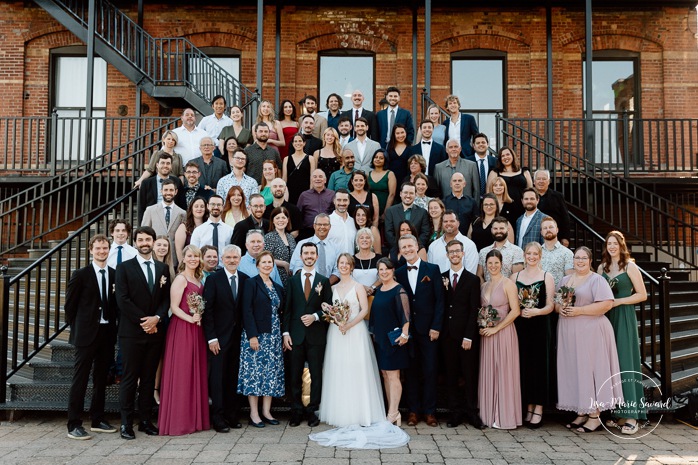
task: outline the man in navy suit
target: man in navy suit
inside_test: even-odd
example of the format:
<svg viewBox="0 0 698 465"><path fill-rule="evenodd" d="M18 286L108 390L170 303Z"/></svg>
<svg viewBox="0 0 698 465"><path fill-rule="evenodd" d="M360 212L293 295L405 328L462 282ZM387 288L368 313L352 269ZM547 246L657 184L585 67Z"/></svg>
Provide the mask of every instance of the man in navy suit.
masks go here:
<svg viewBox="0 0 698 465"><path fill-rule="evenodd" d="M90 408L91 422L91 431L113 433L118 430L103 420L108 368L113 359L118 313L113 287L115 280L115 270L106 266L111 244L106 236L100 234L94 236L89 242L89 250L93 257L92 264L73 272L67 286L65 305L66 320L71 326L69 342L75 346L74 372L69 394L68 415L68 437L72 439L83 440L92 438L82 426L81 418L90 372L94 364L93 379L93 394Z"/></svg>
<svg viewBox="0 0 698 465"><path fill-rule="evenodd" d="M451 116L443 124L445 127L445 140L455 139L460 141L462 152L461 156L467 157L473 153L471 142L472 136L479 132L475 118L471 115L460 112L460 103L459 98L455 95L450 95L446 97L447 109Z"/></svg>
<svg viewBox="0 0 698 465"><path fill-rule="evenodd" d="M486 192L487 179L490 171L494 170L496 163L496 157L489 154L489 144L488 137L482 133L478 133L473 136L472 147L474 151L474 154L465 156L465 159L476 163L479 182L478 186L480 194L480 198L482 198Z"/></svg>
<svg viewBox="0 0 698 465"><path fill-rule="evenodd" d="M379 142L384 149L388 146L393 126L398 123L404 124L407 132L406 144L411 145L414 139L414 126L412 116L408 110L397 107L400 100L400 90L396 87L389 87L386 92L386 98L388 102L388 108L377 113L377 117L379 132Z"/></svg>
<svg viewBox="0 0 698 465"><path fill-rule="evenodd" d="M211 423L216 432L227 433L231 427L238 429L242 427L239 418L239 406L237 390L242 324L242 291L248 276L237 270L241 257L240 247L230 244L222 250L222 260L224 268L209 276L205 281L204 296L206 304L202 322L203 328L210 352L209 357L209 395L212 401L211 414Z"/></svg>
<svg viewBox="0 0 698 465"><path fill-rule="evenodd" d="M448 159L445 147L432 140L432 136L434 128L433 122L430 120L423 120L420 124L420 128L422 135L421 141L410 148L410 155L420 154L424 157L427 164L427 170L426 175L435 176L435 168L437 164Z"/></svg>
<svg viewBox="0 0 698 465"><path fill-rule="evenodd" d="M406 264L395 271L396 279L404 288L410 301L410 320L411 354L410 367L407 372L407 397L409 410L408 425L415 426L420 420L420 415L425 415L425 420L428 425L434 427L439 426L435 415L436 405L437 368L438 356L438 339L442 329L444 313L444 286L438 266L421 260L417 255L418 249L417 238L412 235L404 235L398 241L400 252L406 260Z"/></svg>

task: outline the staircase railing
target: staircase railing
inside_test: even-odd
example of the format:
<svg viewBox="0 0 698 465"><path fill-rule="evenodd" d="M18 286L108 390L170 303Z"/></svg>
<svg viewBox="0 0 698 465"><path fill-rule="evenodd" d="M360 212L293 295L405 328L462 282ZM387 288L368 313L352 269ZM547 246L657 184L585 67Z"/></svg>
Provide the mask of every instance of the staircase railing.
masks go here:
<svg viewBox="0 0 698 465"><path fill-rule="evenodd" d="M141 87L154 86L184 86L207 103L216 95L224 95L230 107L235 104L248 110L244 120L251 123L255 107L249 104L257 100L257 94L246 87L221 66L185 38L157 38L153 37L118 8L105 0L97 0L95 33L97 38L107 44L134 67L143 73L143 82L136 83ZM54 3L69 13L87 30L88 24L88 3L81 0L53 0Z"/></svg>
<svg viewBox="0 0 698 465"><path fill-rule="evenodd" d="M127 219L133 225L136 220L136 190L131 188L127 193L104 202L95 216L58 244L27 268L14 277L0 276L0 404L6 401L6 381L15 374L67 327L63 306L66 287L72 271L85 266L91 261L87 247L90 237L97 233L107 234L109 220L116 217Z"/></svg>
<svg viewBox="0 0 698 465"><path fill-rule="evenodd" d="M622 230L629 239L639 242L644 251L653 253L658 262L663 253L695 269L698 265L695 248L698 243L698 215L615 173L605 166L583 157L584 152L572 152L561 138L550 140L541 135L548 124L554 125L556 134L571 138L566 125L571 120L526 120L528 124L523 124L523 120L513 120L498 118L497 123L503 144L512 146L522 160L522 164L532 169L545 167L551 171L553 188L564 195L568 203L587 215L588 223L601 228L612 228Z"/></svg>
<svg viewBox="0 0 698 465"><path fill-rule="evenodd" d="M21 247L36 248L52 237L52 233L73 224L79 226L87 218L106 204L125 193L130 191L145 165L146 155L158 147L161 140L162 131L175 126L176 120L172 119L168 122L155 127L149 127L149 131L91 160L85 161L54 177L33 186L5 200L0 203L0 250L4 254L10 253Z"/></svg>
<svg viewBox="0 0 698 465"><path fill-rule="evenodd" d="M662 401L673 398L672 381L671 328L671 315L669 298L670 292L670 279L667 275L667 270L663 269L660 278L656 279L640 267L641 273L646 286L648 298L645 302L637 304L640 311L638 320L639 328L640 352L642 356L642 364L649 376L659 381L660 385ZM598 263L605 246L605 239L591 227L574 214L570 214L572 220L571 227L571 235L575 244L583 244L591 249Z"/></svg>

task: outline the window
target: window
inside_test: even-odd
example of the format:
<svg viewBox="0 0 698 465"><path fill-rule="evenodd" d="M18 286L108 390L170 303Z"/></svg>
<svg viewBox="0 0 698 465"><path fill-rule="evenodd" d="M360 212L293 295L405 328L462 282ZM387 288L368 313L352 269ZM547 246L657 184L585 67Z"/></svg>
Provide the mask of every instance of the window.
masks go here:
<svg viewBox="0 0 698 465"><path fill-rule="evenodd" d="M373 55L369 55L364 52L343 50L333 52L326 52L320 56L318 110L322 111L326 110L325 103L329 94L336 93L343 97L344 103L342 110L346 111L352 107L351 100L351 93L357 89L362 90L364 97L363 107L372 111L374 107L374 79L375 59Z"/></svg>
<svg viewBox="0 0 698 465"><path fill-rule="evenodd" d="M211 99L214 95L231 95L230 91L225 92L225 87L218 85L211 79L212 75L209 68L198 58L191 58L189 61L189 77L190 81L195 87L199 87L206 90L206 95L210 94ZM201 47L200 50L210 58L214 62L221 67L238 82L240 81L240 53L238 50L221 47ZM231 102L227 102L228 106L235 104L239 104L240 100L239 86L235 88L235 101Z"/></svg>
<svg viewBox="0 0 698 465"><path fill-rule="evenodd" d="M595 161L608 164L622 164L626 159L624 152L627 138L628 151L633 154L633 142L635 138L633 119L638 116L639 92L637 65L638 65L637 55L630 52L616 51L603 51L594 53L592 73L592 84L591 89L593 102L592 115L594 119ZM586 81L586 62L583 61L582 67L583 79L583 107L586 114L586 97L588 89ZM625 128L623 121L626 112L629 119L628 128ZM633 158L631 154L629 160Z"/></svg>
<svg viewBox="0 0 698 465"><path fill-rule="evenodd" d="M83 161L86 157L87 147L85 138L87 121L85 120L87 79L87 61L85 47L66 47L53 51L52 64L52 80L53 106L56 110L59 117L59 121L56 154L57 160ZM93 118L100 118L92 121L91 156L95 157L103 154L104 130L104 119L106 111L107 71L106 62L101 58L95 56L94 61L93 96Z"/></svg>
<svg viewBox="0 0 698 465"><path fill-rule="evenodd" d="M505 53L487 50L471 50L452 54L452 93L458 96L461 103L461 112L471 114L475 117L479 130L489 136L491 148L497 146L496 120L495 115L504 116L506 103L505 85L506 81L505 70Z"/></svg>

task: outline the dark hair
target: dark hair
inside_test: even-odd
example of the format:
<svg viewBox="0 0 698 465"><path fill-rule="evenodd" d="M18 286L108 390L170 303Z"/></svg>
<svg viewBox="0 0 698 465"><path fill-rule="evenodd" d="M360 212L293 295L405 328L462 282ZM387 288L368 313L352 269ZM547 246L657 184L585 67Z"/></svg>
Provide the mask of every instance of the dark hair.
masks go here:
<svg viewBox="0 0 698 465"><path fill-rule="evenodd" d="M163 180L161 184L161 189L160 187L161 191L163 187L167 185L174 185L176 191L177 187L175 181L169 178L164 180Z"/></svg>
<svg viewBox="0 0 698 465"><path fill-rule="evenodd" d="M434 124L431 120L427 119L423 119L420 123L420 127L427 123L432 124L430 125L434 126Z"/></svg>
<svg viewBox="0 0 698 465"><path fill-rule="evenodd" d="M416 228L411 222L407 220L404 220L399 223L396 231L399 238L399 232L402 226L402 225L406 224L408 225L412 235L416 237L418 237L417 229Z"/></svg>
<svg viewBox="0 0 698 465"><path fill-rule="evenodd" d="M386 266L387 269L394 270L395 268L395 264L387 257L381 257L376 263L376 269L382 264Z"/></svg>
<svg viewBox="0 0 698 465"><path fill-rule="evenodd" d="M353 220L354 218L354 224L357 230L357 231L361 228L371 228L373 224L372 223L373 219L371 215L369 215L369 209L362 205L355 207L354 215ZM356 223L356 219L357 213L360 211L364 212L367 220L366 219L366 224L364 226L360 226Z"/></svg>
<svg viewBox="0 0 698 465"><path fill-rule="evenodd" d="M215 104L215 103L217 100L222 99L224 103L224 105L228 105L227 104L225 97L222 95L217 95L213 97L211 101L211 105Z"/></svg>
<svg viewBox="0 0 698 465"><path fill-rule="evenodd" d="M336 199L338 193L339 194L343 194L350 195L349 190L348 190L345 188L340 188L336 190L333 196L333 200ZM353 174L355 173L352 173L352 177L350 177L350 180L353 179Z"/></svg>
<svg viewBox="0 0 698 465"><path fill-rule="evenodd" d="M416 187L413 182L407 181L400 186L400 191L398 192L402 192L405 186L406 187L410 187L408 186L415 187L415 191L416 189Z"/></svg>
<svg viewBox="0 0 698 465"><path fill-rule="evenodd" d="M88 245L88 249L91 250L95 242L107 242L107 244L110 244L110 242L106 235L102 234L96 234L96 235L92 237L89 241Z"/></svg>
<svg viewBox="0 0 698 465"><path fill-rule="evenodd" d="M487 253L485 259L486 257L485 262L491 257L496 257L501 261L499 262L503 262L503 257L502 253L498 250L496 249L492 249Z"/></svg>
<svg viewBox="0 0 698 465"><path fill-rule="evenodd" d="M315 250L317 254L318 249L317 245L314 243L309 241L304 243L303 243L300 248L300 252L301 254L303 253L303 249L307 247L311 247L315 249Z"/></svg>
<svg viewBox="0 0 698 465"><path fill-rule="evenodd" d="M476 220L482 222L484 221L485 214L483 206L485 199L489 199L494 200L496 208L495 217L497 217L500 213L500 208L499 203L495 194L491 193L486 193L483 197L480 203L480 216Z"/></svg>
<svg viewBox="0 0 698 465"><path fill-rule="evenodd" d="M256 133L259 127L265 127L269 128L269 127L267 123L262 121L254 125L253 129L254 131L254 133Z"/></svg>
<svg viewBox="0 0 698 465"><path fill-rule="evenodd" d="M291 115L290 116L290 117L294 122L297 118L297 112L295 104L290 100L286 99L281 102L280 107L280 115L282 115L284 120L286 116L283 112L284 105L287 103L290 103L292 107L293 110Z"/></svg>
<svg viewBox="0 0 698 465"><path fill-rule="evenodd" d="M248 204L249 203L253 202L251 201L257 198L262 198L264 201L264 197L260 194L258 193L254 193L252 194L251 194L248 200Z"/></svg>
<svg viewBox="0 0 698 465"><path fill-rule="evenodd" d="M151 236L154 242L156 239L157 235L153 228L149 226L140 226L140 227L136 229L133 236L134 240L136 239L139 234L145 234Z"/></svg>
<svg viewBox="0 0 698 465"><path fill-rule="evenodd" d="M504 145L500 148L497 155L497 162L494 170L498 173L502 173L505 167L501 161L501 157L504 150L509 150L512 155L512 170L515 172L521 170L520 166L517 153L509 146Z"/></svg>
<svg viewBox="0 0 698 465"><path fill-rule="evenodd" d="M522 197L522 200L526 192L533 192L535 195L537 200L540 200L540 195L535 188L531 187L528 187L522 191L521 199Z"/></svg>
<svg viewBox="0 0 698 465"><path fill-rule="evenodd" d="M303 100L304 104L306 100L310 100L316 103L317 105L317 98L313 95L307 95L303 98L302 102Z"/></svg>
<svg viewBox="0 0 698 465"><path fill-rule="evenodd" d="M346 116L341 116L338 121L338 125L342 123L343 122L349 122L351 126L352 121L350 117Z"/></svg>
<svg viewBox="0 0 698 465"><path fill-rule="evenodd" d="M487 142L489 145L489 140L487 135L483 133L478 133L474 135L473 135L471 139L471 143L475 144L474 143L477 138L484 138Z"/></svg>
<svg viewBox="0 0 698 465"><path fill-rule="evenodd" d="M442 222L444 217L447 215L453 215L455 216L457 221L459 221L458 213L455 211L451 209L447 209L443 212L442 217Z"/></svg>
<svg viewBox="0 0 698 465"><path fill-rule="evenodd" d="M355 120L354 125L357 122L362 122L366 124L368 128L370 126L368 121L367 119L363 117L360 117Z"/></svg>
<svg viewBox="0 0 698 465"><path fill-rule="evenodd" d="M391 131L390 141L388 146L388 150L394 150L396 145L396 136L395 138L396 130L399 128L405 129L406 133L406 127L404 124L400 123L395 123L392 128ZM404 142L407 146L408 145L408 141L406 138Z"/></svg>
<svg viewBox="0 0 698 465"><path fill-rule="evenodd" d="M209 203L211 199L216 198L220 199L224 204L225 200L222 196L221 196L217 194L214 194L208 199Z"/></svg>
<svg viewBox="0 0 698 465"><path fill-rule="evenodd" d="M288 223L285 229L288 232L292 231L292 223L290 213L285 207L281 206L273 209L271 212L269 220L269 232L275 231L274 221L275 217L283 213L288 219Z"/></svg>
<svg viewBox="0 0 698 465"><path fill-rule="evenodd" d="M400 96L401 91L397 87L393 86L391 86L386 89L385 93L386 97L388 93L393 92L397 92Z"/></svg>
<svg viewBox="0 0 698 465"><path fill-rule="evenodd" d="M163 151L159 153L158 163L163 159L172 161L173 158L172 155L166 152Z"/></svg>
<svg viewBox="0 0 698 465"><path fill-rule="evenodd" d="M371 201L372 197L370 190L369 182L367 173L362 170L355 170L350 176L347 187L349 192L353 192L354 190L353 182L356 176L363 176L364 180L364 190L368 193L367 198L367 202Z"/></svg>
<svg viewBox="0 0 698 465"><path fill-rule="evenodd" d="M491 224L496 223L504 224L509 225L509 222L507 218L503 216L499 215L501 216L496 216L491 222Z"/></svg>
<svg viewBox="0 0 698 465"><path fill-rule="evenodd" d="M236 141L236 144L238 148L240 148L240 144L236 137L232 136L228 136L224 141L223 148L223 159L227 161L229 161L229 156L234 154L236 152L234 151L233 150L233 154L229 154L227 148L227 142L232 139Z"/></svg>
<svg viewBox="0 0 698 465"><path fill-rule="evenodd" d="M112 235L116 226L119 224L124 224L126 229L127 234L131 235L132 227L130 223L130 222L124 219L120 218L115 218L109 222L108 229L110 235Z"/></svg>
<svg viewBox="0 0 698 465"><path fill-rule="evenodd" d="M299 118L299 122L302 124L303 123L305 119L310 118L314 120L312 121L315 121L315 117L311 114L304 114Z"/></svg>
<svg viewBox="0 0 698 465"><path fill-rule="evenodd" d="M339 105L340 110L343 106L343 100L341 96L335 93L330 93L332 94L329 94L326 100L326 105L329 110L329 99L334 96L335 97L337 98Z"/></svg>
<svg viewBox="0 0 698 465"><path fill-rule="evenodd" d="M446 248L448 251L448 248L455 245L459 245L462 252L464 249L464 245L461 241L456 239L452 239L446 244Z"/></svg>
<svg viewBox="0 0 698 465"><path fill-rule="evenodd" d="M199 172L201 171L199 166L198 163L192 160L188 161L184 167L185 172L187 168L190 167L195 167Z"/></svg>
<svg viewBox="0 0 698 465"><path fill-rule="evenodd" d="M371 160L370 165L371 168L375 168L374 161L377 154L380 153L383 155L384 161L384 167L382 168L386 169L386 165L388 161L385 150L381 148L382 149L377 149L372 156Z"/></svg>
<svg viewBox="0 0 698 465"><path fill-rule="evenodd" d="M201 257L203 261L203 258L209 250L211 250L215 251L218 256L218 249L215 247L211 245L205 245L201 247Z"/></svg>
<svg viewBox="0 0 698 465"><path fill-rule="evenodd" d="M197 225L195 224L195 220L193 214L193 205L200 199L204 204L204 209L205 211L201 221L203 222L207 221L209 214L207 206L207 202L205 198L200 196L196 196L192 201L187 208L185 220L185 231L189 234L191 234Z"/></svg>

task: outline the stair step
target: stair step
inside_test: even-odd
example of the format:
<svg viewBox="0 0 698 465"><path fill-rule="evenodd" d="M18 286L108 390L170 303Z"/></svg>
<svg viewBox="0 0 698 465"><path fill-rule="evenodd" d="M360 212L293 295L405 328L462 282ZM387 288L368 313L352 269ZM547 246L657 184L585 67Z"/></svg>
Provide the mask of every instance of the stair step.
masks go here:
<svg viewBox="0 0 698 465"><path fill-rule="evenodd" d="M53 411L58 412L63 411L67 411L68 407L68 403L66 398L65 402L61 401L9 401L4 404L0 403L0 410L15 410L38 411ZM118 413L120 409L118 401L105 401L105 413ZM87 411L88 413L91 399L86 397L84 403L86 413Z"/></svg>
<svg viewBox="0 0 698 465"><path fill-rule="evenodd" d="M70 382L74 373L74 363L66 361L62 362L48 361L41 361L39 362L32 362L28 364L32 370L32 379L36 381L55 381L53 382L63 381Z"/></svg>
<svg viewBox="0 0 698 465"><path fill-rule="evenodd" d="M63 383L44 381L28 380L12 377L9 384L10 397L10 401L19 402L38 402L65 403L67 408L70 388L70 381ZM119 385L109 385L106 389L106 394L105 398L107 402L119 403ZM85 402L88 406L92 395L92 384L88 383L87 391L85 397Z"/></svg>

